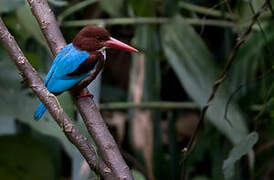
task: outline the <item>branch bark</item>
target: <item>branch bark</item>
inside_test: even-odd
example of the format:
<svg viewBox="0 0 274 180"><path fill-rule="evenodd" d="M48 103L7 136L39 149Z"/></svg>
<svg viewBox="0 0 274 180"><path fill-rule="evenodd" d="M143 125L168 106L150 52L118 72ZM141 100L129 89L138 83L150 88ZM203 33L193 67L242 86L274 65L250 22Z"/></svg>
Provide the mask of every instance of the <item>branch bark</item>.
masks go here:
<svg viewBox="0 0 274 180"><path fill-rule="evenodd" d="M112 174L107 171L109 169L103 161L99 158L97 159L96 153L94 149L89 145L87 138L83 136L80 132L74 125L68 116L63 110L60 106L55 96L49 92L43 84L34 68L32 67L24 55L14 39L14 38L8 31L0 16L0 39L3 44L5 48L8 52L14 64L16 65L24 79L27 80L29 86L38 97L44 104L47 108L49 112L56 121L59 126L60 126L71 143L73 143L81 153L87 161L91 169L92 169L96 172L101 174L105 179L113 179Z"/></svg>
<svg viewBox="0 0 274 180"><path fill-rule="evenodd" d="M133 180L133 178L128 167L122 157L117 145L114 140L94 103L91 98L85 97L76 99L76 104L81 114L89 132L93 137L96 144L100 152L105 163L109 166L113 173L116 179L122 179ZM53 14L48 5L46 0L27 0L31 8L32 12L36 18L54 56L56 56L62 47L64 47L65 43L64 39L57 25L56 19ZM88 91L86 88L83 90Z"/></svg>
<svg viewBox="0 0 274 180"><path fill-rule="evenodd" d="M92 99L93 98L78 98L78 100L76 100L76 104L79 109L80 112L88 130L91 135L99 148L100 153L102 154L104 159L106 163L109 167L113 167L113 173L119 176L119 179L130 179L132 178L128 167L124 161L122 156L113 138L109 132L107 127L97 107Z"/></svg>

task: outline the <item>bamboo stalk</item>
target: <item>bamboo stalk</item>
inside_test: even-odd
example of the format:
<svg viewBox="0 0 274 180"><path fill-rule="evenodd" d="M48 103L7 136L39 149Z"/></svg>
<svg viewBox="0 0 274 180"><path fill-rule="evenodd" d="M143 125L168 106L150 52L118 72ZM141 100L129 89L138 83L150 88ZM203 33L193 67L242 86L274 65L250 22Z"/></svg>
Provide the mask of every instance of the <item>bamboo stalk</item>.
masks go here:
<svg viewBox="0 0 274 180"><path fill-rule="evenodd" d="M120 110L132 108L141 109L186 109L190 110L197 109L201 108L195 103L191 102L170 102L157 101L153 102L143 102L139 103L129 102L119 102L105 103L101 103L99 106L101 111L102 110Z"/></svg>
<svg viewBox="0 0 274 180"><path fill-rule="evenodd" d="M67 21L63 22L62 26L66 27L83 26L90 24L105 25L119 25L138 24L158 24L167 23L169 19L167 18L163 18L145 17L140 17L136 18L119 18L101 19L93 19L77 20Z"/></svg>
<svg viewBox="0 0 274 180"><path fill-rule="evenodd" d="M149 102L142 102L138 103L130 102L118 102L104 103L98 104L99 108L101 111L114 110L127 110L131 108L140 109L160 109L173 110L177 109L192 110L199 110L202 108L194 102L178 102L158 101L151 101ZM265 106L261 104L257 104L250 106L250 108L249 108L251 111L258 112L263 110Z"/></svg>
<svg viewBox="0 0 274 180"><path fill-rule="evenodd" d="M152 17L139 17L137 18L120 18L100 19L92 19L76 20L66 21L61 24L61 26L66 27L76 27L90 25L104 25L102 26L109 25L126 25L147 24L161 24L168 23L170 19L169 18L161 17L156 18ZM196 26L206 26L227 27L235 27L235 23L229 21L221 20L207 19L189 18L185 18L186 21L190 24Z"/></svg>

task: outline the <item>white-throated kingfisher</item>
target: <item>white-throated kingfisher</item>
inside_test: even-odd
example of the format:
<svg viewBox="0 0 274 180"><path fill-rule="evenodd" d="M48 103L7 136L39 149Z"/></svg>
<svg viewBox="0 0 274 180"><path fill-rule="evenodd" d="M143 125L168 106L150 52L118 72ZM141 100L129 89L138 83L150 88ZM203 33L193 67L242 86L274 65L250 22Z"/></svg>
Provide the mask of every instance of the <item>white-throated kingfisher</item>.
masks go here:
<svg viewBox="0 0 274 180"><path fill-rule="evenodd" d="M58 95L65 91L70 89L79 82L87 77L91 75L95 78L102 69L106 58L106 54L105 49L112 48L134 52L139 52L136 49L126 44L111 37L108 31L102 27L94 26L86 26L77 34L72 43L65 46L58 54L55 58L51 67L46 77L44 84L51 93ZM38 120L42 117L46 110L46 108L43 103L40 103L34 115L34 119Z"/></svg>

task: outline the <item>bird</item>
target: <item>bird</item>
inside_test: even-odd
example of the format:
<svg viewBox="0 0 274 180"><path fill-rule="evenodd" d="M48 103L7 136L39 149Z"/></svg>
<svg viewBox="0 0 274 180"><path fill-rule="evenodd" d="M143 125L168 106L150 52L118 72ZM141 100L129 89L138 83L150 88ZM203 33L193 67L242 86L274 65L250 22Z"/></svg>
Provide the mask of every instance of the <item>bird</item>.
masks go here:
<svg viewBox="0 0 274 180"><path fill-rule="evenodd" d="M110 48L123 50L133 52L138 52L138 50L112 37L108 31L105 28L93 25L88 25L83 28L75 37L71 43L67 45L59 52L55 58L49 71L44 82L44 84L49 91L55 95L59 95L65 91L69 90L79 82L83 80L89 76L93 76L93 81L102 69L104 65L106 58L106 49ZM46 106L42 103L40 103L37 108L34 114L34 119L37 120L41 119L41 118L46 111ZM80 93L79 97L93 95L89 94L82 94Z"/></svg>

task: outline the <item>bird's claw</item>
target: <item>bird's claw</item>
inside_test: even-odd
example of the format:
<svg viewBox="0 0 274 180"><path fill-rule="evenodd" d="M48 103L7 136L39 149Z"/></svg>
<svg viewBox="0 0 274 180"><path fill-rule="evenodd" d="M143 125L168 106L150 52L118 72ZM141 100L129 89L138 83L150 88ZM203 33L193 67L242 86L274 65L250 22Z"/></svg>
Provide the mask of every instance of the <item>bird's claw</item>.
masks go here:
<svg viewBox="0 0 274 180"><path fill-rule="evenodd" d="M80 98L85 97L89 97L93 98L94 96L94 95L88 92L84 91L85 92L81 91L77 97Z"/></svg>

